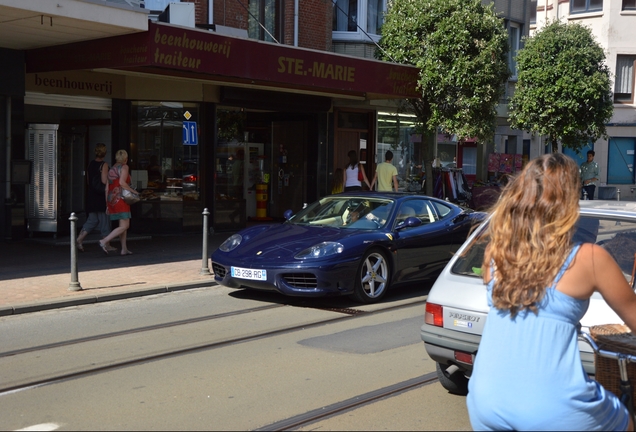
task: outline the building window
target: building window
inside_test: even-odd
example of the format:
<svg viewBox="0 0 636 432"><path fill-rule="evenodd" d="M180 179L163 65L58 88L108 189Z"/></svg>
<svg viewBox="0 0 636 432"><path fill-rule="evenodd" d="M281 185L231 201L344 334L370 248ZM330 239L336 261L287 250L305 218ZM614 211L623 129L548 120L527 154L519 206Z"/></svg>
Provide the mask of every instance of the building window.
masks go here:
<svg viewBox="0 0 636 432"><path fill-rule="evenodd" d="M636 8L636 0L623 0L622 3L622 10L635 10Z"/></svg>
<svg viewBox="0 0 636 432"><path fill-rule="evenodd" d="M634 164L636 145L636 138L610 138L609 142L608 161L608 184L634 184Z"/></svg>
<svg viewBox="0 0 636 432"><path fill-rule="evenodd" d="M530 0L530 16L529 23L532 24L536 24L537 12L537 0Z"/></svg>
<svg viewBox="0 0 636 432"><path fill-rule="evenodd" d="M517 68L516 57L520 48L521 38L521 28L520 24L511 22L509 24L509 43L510 49L508 55L509 68L511 73L511 80L517 80Z"/></svg>
<svg viewBox="0 0 636 432"><path fill-rule="evenodd" d="M380 31L383 21L383 0L369 0L367 8L367 32L371 34L379 35Z"/></svg>
<svg viewBox="0 0 636 432"><path fill-rule="evenodd" d="M280 22L282 18L282 13L280 10L281 4L280 0L249 0L248 34L249 38L272 42L281 42L282 38L282 26Z"/></svg>
<svg viewBox="0 0 636 432"><path fill-rule="evenodd" d="M633 102L634 72L634 64L636 60L636 55L618 55L617 57L614 99L615 102L626 102L630 103Z"/></svg>
<svg viewBox="0 0 636 432"><path fill-rule="evenodd" d="M334 7L333 20L333 31L346 31L353 32L357 31L356 21L357 22L358 3L357 0L338 0L333 3Z"/></svg>
<svg viewBox="0 0 636 432"><path fill-rule="evenodd" d="M380 37L380 32L384 19L384 13L386 6L386 0L333 0L333 38L336 40L368 40L370 37L377 42Z"/></svg>
<svg viewBox="0 0 636 432"><path fill-rule="evenodd" d="M570 0L570 13L580 13L598 11L603 11L603 0Z"/></svg>

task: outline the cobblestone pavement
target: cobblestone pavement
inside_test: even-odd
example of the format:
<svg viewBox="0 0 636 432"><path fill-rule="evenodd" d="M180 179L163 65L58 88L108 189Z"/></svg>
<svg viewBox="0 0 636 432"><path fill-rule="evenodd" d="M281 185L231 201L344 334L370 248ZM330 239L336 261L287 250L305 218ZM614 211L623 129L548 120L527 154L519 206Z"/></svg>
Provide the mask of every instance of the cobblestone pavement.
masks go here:
<svg viewBox="0 0 636 432"><path fill-rule="evenodd" d="M36 238L0 243L0 316L84 303L89 303L175 290L215 285L212 274L200 274L207 269L211 272L209 256L231 233L216 233L208 237L208 253L204 263L202 234L183 234L176 236L129 236L128 247L134 254L121 257L119 249L107 255L98 246L99 236L89 236L84 243L84 252L77 252L77 277L81 290L77 291L68 290L76 285L71 283L71 259L70 238ZM118 242L114 241L111 245L118 247Z"/></svg>

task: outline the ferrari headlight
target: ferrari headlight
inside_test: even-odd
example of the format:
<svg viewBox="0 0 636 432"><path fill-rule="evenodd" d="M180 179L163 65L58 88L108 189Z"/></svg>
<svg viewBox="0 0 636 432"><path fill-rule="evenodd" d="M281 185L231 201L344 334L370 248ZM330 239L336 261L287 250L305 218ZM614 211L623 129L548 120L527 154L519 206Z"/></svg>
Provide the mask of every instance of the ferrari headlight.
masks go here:
<svg viewBox="0 0 636 432"><path fill-rule="evenodd" d="M323 242L306 249L299 253L295 257L296 259L321 258L341 253L344 251L344 246L337 242Z"/></svg>
<svg viewBox="0 0 636 432"><path fill-rule="evenodd" d="M229 252L233 250L237 247L239 246L242 241L242 236L239 234L234 234L227 239L219 246L219 250L220 250L224 252Z"/></svg>

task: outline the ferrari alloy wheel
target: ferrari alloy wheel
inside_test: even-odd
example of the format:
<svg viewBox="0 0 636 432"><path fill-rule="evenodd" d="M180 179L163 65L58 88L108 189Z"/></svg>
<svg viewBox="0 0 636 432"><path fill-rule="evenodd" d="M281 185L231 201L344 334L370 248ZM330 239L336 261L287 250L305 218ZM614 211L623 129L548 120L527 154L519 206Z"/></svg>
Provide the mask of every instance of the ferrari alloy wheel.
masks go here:
<svg viewBox="0 0 636 432"><path fill-rule="evenodd" d="M378 250L374 250L367 253L364 257L360 266L353 296L357 301L364 303L372 303L378 301L383 297L390 285L390 265L387 260L385 254Z"/></svg>

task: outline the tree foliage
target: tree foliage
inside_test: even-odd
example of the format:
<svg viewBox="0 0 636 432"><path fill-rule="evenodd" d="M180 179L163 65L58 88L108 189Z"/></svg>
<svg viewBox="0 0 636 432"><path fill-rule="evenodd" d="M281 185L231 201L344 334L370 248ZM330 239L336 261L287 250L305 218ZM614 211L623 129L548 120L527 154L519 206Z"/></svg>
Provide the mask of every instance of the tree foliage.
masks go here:
<svg viewBox="0 0 636 432"><path fill-rule="evenodd" d="M578 24L564 24L557 20L549 23L532 37L525 39L525 46L517 54L518 80L515 92L510 103L510 122L512 127L541 135L547 136L555 153L559 140L564 147L578 150L590 140L594 141L606 134L606 124L612 116L613 108L610 73L605 61L605 53L588 28Z"/></svg>
<svg viewBox="0 0 636 432"><path fill-rule="evenodd" d="M483 140L493 135L497 105L504 92L503 85L509 77L507 60L508 46L507 34L502 19L498 17L492 5L484 6L480 0L392 0L390 4L381 30L382 36L379 44L383 50L377 50L377 56L384 60L413 65L420 69L418 84L422 94L421 99L408 100L426 130L433 131L439 127L462 138L477 137Z"/></svg>

